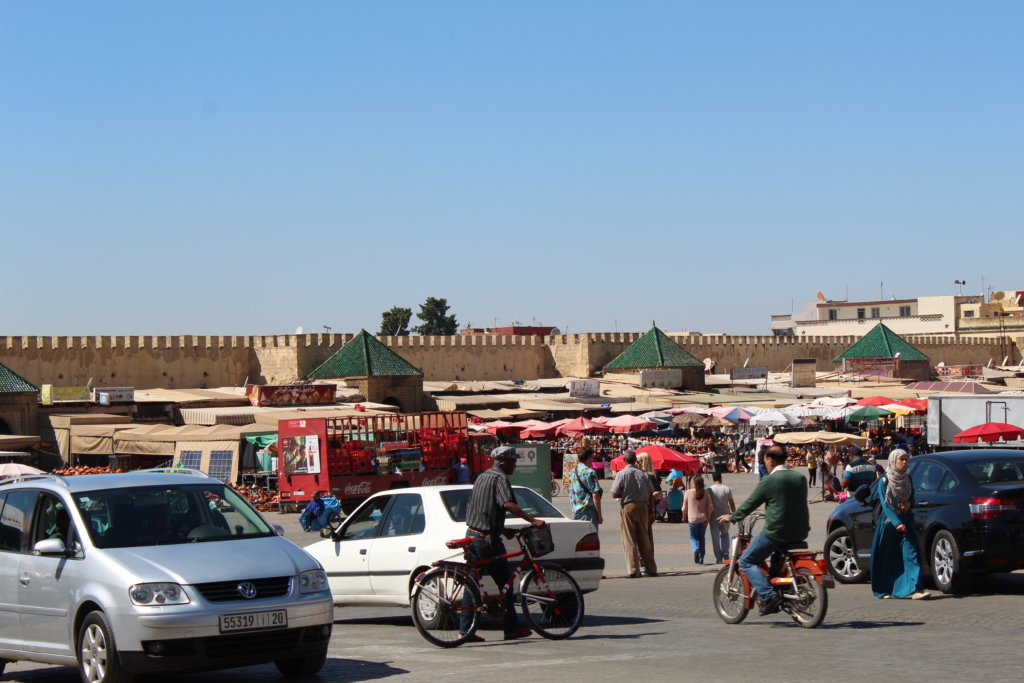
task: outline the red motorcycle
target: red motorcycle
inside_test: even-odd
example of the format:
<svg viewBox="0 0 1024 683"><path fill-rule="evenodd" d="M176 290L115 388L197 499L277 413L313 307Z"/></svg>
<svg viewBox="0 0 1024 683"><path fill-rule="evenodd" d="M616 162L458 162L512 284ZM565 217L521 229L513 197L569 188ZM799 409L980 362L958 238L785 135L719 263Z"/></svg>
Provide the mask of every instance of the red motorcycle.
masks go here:
<svg viewBox="0 0 1024 683"><path fill-rule="evenodd" d="M776 551L761 568L769 578L770 583L782 600L781 609L792 617L803 628L814 628L821 624L825 617L828 605L826 588L834 588L834 579L828 571L825 560L817 552L801 550L807 547L806 543L789 543L784 550ZM716 576L713 589L714 605L721 618L727 623L734 624L742 622L753 607L760 604L760 598L736 563L751 541L755 522L764 518L764 513L756 512L737 523L738 534L731 540L729 557Z"/></svg>

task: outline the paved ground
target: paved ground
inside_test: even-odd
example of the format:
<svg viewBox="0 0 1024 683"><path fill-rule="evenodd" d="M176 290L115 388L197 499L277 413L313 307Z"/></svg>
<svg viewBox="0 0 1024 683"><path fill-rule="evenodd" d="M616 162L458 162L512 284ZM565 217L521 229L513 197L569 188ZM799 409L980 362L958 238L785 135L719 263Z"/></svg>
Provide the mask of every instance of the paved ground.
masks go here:
<svg viewBox="0 0 1024 683"><path fill-rule="evenodd" d="M567 641L548 641L535 637L508 643L500 641L500 630L484 630L488 642L446 651L429 645L418 635L405 609L338 608L328 664L316 679L324 682L392 680L407 681L467 680L658 681L694 676L713 681L863 680L1018 681L1024 677L1019 650L1024 622L1024 574L1018 573L983 582L976 594L921 601L876 600L866 585L840 586L829 592L830 605L825 623L817 630L801 629L784 617L750 617L741 625L727 626L717 616L711 604L712 566L693 566L684 525L655 525L657 554L663 577L627 580L618 540L617 515L611 514L600 535L608 569L600 590L587 596L587 619L578 633ZM279 679L272 665L188 676L163 677L153 680L238 683ZM7 680L41 683L71 683L79 679L75 670L24 663L8 667ZM813 502L811 547L820 547L824 538L824 523L832 504ZM300 531L296 516L272 516L300 546L317 539ZM725 482L734 487L739 502L754 487L751 475L733 475ZM563 496L554 501L564 510L568 500Z"/></svg>

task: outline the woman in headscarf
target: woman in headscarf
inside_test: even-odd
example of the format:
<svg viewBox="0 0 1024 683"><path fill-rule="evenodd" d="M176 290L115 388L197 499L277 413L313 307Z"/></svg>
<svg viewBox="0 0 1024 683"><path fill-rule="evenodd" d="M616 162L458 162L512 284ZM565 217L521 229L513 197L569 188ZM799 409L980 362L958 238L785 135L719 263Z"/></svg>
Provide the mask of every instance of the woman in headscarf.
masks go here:
<svg viewBox="0 0 1024 683"><path fill-rule="evenodd" d="M914 503L913 485L908 472L909 454L900 448L890 452L886 474L877 482L877 493L881 508L873 539L870 565L872 590L877 597L923 599L931 596L922 586L921 567L916 529L911 511Z"/></svg>

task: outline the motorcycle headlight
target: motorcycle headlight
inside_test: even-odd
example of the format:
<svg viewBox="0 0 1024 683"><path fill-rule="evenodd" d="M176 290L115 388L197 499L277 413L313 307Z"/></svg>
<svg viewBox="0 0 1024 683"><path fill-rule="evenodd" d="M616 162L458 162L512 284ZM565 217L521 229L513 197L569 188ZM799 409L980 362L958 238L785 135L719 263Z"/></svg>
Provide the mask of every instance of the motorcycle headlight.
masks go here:
<svg viewBox="0 0 1024 683"><path fill-rule="evenodd" d="M129 596L133 604L140 606L154 606L188 604L190 601L188 596L179 584L173 583L145 583L131 586L129 590Z"/></svg>
<svg viewBox="0 0 1024 683"><path fill-rule="evenodd" d="M298 575L298 584L300 593L314 593L328 590L328 582L326 573L322 570L312 570L303 572Z"/></svg>

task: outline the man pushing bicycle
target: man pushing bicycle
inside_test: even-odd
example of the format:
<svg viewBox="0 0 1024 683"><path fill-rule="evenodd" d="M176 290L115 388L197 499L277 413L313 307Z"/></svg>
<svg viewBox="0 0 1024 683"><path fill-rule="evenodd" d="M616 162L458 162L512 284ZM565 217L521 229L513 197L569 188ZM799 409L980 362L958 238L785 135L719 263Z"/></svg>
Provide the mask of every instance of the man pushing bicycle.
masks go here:
<svg viewBox="0 0 1024 683"><path fill-rule="evenodd" d="M520 508L516 502L508 477L514 473L517 463L517 454L514 448L503 446L495 449L490 453L495 465L477 477L469 500L466 520L468 529L467 536L475 540L466 548L468 557L472 561L499 557L507 553L501 536L513 537L504 527L507 511L529 522L533 527L542 528L546 526L545 522L532 516ZM511 640L528 636L532 631L519 625L515 605L515 596L511 590L506 592L504 597L506 609L503 619L504 639ZM508 581L512 571L505 560L486 563L486 570L500 588ZM460 632L464 634L469 630L469 615L460 612ZM475 634L468 642L482 642L483 638Z"/></svg>

